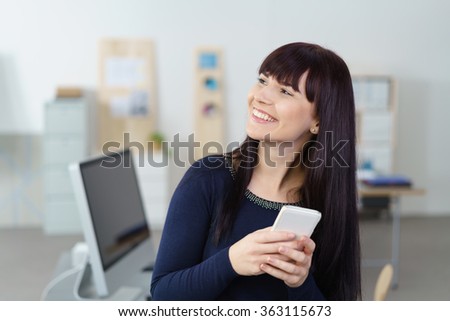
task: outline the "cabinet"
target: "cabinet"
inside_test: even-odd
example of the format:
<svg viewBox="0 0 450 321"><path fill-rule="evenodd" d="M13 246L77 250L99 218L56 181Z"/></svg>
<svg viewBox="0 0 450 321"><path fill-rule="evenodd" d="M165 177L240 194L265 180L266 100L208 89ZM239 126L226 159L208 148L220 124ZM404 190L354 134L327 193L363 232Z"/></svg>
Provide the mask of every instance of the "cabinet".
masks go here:
<svg viewBox="0 0 450 321"><path fill-rule="evenodd" d="M69 234L82 232L77 206L73 193L68 168L69 163L81 160L87 157L89 152L88 136L89 128L88 114L89 108L87 98L58 98L49 102L45 105L44 118L43 155L44 216L43 227L46 234Z"/></svg>
<svg viewBox="0 0 450 321"><path fill-rule="evenodd" d="M151 229L158 230L162 230L165 220L168 207L169 197L169 166L168 156L160 152L148 154L147 152L142 155L133 154L133 158L142 198L147 220L148 220Z"/></svg>
<svg viewBox="0 0 450 321"><path fill-rule="evenodd" d="M357 145L358 169L359 178L368 178L363 176L369 174L392 174L394 170L395 132L395 121L397 110L397 102L396 83L392 77L386 76L371 76L373 75L357 76L352 76L355 99L356 113L357 137Z"/></svg>

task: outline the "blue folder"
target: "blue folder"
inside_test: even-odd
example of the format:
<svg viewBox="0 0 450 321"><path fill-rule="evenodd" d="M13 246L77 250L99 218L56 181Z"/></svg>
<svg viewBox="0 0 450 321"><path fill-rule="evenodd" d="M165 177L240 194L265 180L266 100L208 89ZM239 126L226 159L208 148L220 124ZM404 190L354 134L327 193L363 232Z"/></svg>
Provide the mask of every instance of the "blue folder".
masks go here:
<svg viewBox="0 0 450 321"><path fill-rule="evenodd" d="M366 179L362 180L363 183L369 186L383 187L386 186L398 186L409 187L413 184L412 183L410 179L404 176L398 175L392 175L388 176L378 176L374 178Z"/></svg>

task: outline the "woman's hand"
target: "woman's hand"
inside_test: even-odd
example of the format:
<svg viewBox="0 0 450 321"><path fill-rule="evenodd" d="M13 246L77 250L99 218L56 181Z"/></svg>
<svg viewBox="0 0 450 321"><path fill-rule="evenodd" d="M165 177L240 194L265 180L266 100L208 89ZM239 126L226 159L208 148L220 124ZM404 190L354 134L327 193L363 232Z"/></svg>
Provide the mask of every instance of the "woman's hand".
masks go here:
<svg viewBox="0 0 450 321"><path fill-rule="evenodd" d="M297 242L297 246L291 247L283 245L278 247L278 253L289 259L287 260L284 259L280 260L278 256L269 255L264 263L261 264L260 269L264 272L284 281L289 287L299 287L307 278L311 264L313 254L315 247L315 243L309 238L303 235Z"/></svg>
<svg viewBox="0 0 450 321"><path fill-rule="evenodd" d="M244 276L259 275L266 272L260 269L264 264L269 262L269 259L274 260L280 264L283 262L287 264L290 259L289 255L285 255L279 251L282 248L297 248L299 242L295 240L295 234L289 232L271 231L271 227L268 227L249 234L231 246L229 250L229 256L231 264L236 273ZM290 254L290 250L286 253Z"/></svg>

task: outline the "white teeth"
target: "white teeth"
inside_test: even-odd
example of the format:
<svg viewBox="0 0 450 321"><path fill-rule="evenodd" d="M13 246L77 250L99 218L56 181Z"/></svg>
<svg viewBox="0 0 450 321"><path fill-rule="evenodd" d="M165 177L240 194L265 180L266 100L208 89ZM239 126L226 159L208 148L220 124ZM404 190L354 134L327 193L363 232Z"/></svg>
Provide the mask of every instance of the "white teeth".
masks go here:
<svg viewBox="0 0 450 321"><path fill-rule="evenodd" d="M253 115L263 120L271 122L275 121L275 119L271 117L266 114L262 113L255 109L253 109Z"/></svg>

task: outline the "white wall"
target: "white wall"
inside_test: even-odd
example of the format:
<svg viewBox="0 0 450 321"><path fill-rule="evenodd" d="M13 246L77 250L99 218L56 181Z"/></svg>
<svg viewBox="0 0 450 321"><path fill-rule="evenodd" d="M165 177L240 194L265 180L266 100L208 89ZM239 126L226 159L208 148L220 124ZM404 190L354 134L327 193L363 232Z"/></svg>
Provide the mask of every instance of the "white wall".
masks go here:
<svg viewBox="0 0 450 321"><path fill-rule="evenodd" d="M399 81L399 96L398 143L396 167L402 173L411 176L416 184L427 188L427 196L404 200L404 213L421 213L437 215L450 214L450 172L447 168L450 149L443 139L445 126L450 118L450 19L450 2L442 0L384 0L372 1L350 0L251 0L208 1L204 0L79 0L75 1L47 0L0 0L0 132L16 132L41 133L43 128L43 102L52 97L57 85L72 84L95 89L97 78L97 40L103 37L147 37L154 40L156 48L160 126L169 138L177 132L186 137L193 129L193 49L199 45L217 45L225 48L226 70L226 101L228 109L228 141L239 140L243 138L246 113L246 92L256 77L256 70L263 57L279 45L294 41L315 42L334 50L346 60L352 73L390 74Z"/></svg>

